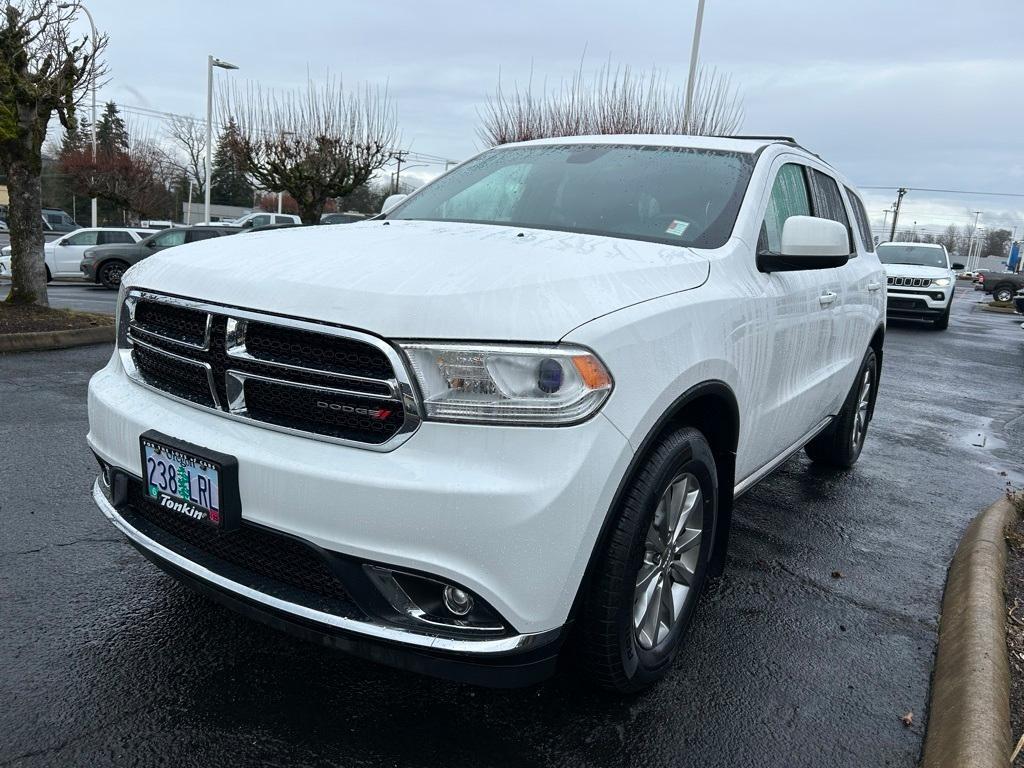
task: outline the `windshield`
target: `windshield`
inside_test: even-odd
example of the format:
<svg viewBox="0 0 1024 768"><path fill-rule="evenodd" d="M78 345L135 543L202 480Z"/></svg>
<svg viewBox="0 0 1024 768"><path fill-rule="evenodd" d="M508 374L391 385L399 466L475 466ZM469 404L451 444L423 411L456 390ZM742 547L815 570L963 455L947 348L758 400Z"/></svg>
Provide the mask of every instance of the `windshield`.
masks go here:
<svg viewBox="0 0 1024 768"><path fill-rule="evenodd" d="M724 244L730 235L755 161L750 153L683 148L627 145L573 144L497 148L469 161L428 186L386 215L391 219L473 222L594 234L713 249Z"/></svg>
<svg viewBox="0 0 1024 768"><path fill-rule="evenodd" d="M880 246L875 250L882 263L891 264L905 264L934 267L948 268L948 264L946 254L943 248L909 244L885 244Z"/></svg>

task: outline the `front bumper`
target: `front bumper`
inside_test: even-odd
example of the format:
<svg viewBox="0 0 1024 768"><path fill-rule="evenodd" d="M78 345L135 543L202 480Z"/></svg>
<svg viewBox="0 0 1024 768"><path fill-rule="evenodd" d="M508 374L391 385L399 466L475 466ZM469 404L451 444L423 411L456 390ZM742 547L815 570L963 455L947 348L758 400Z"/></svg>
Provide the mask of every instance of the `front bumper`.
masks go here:
<svg viewBox="0 0 1024 768"><path fill-rule="evenodd" d="M925 288L915 289L889 288L887 292L887 316L897 318L926 319L934 319L940 317L949 307L956 285L951 285L944 288Z"/></svg>
<svg viewBox="0 0 1024 768"><path fill-rule="evenodd" d="M80 269L85 279L91 282L95 282L96 280L95 261L90 261L88 262L84 261L80 265Z"/></svg>
<svg viewBox="0 0 1024 768"><path fill-rule="evenodd" d="M524 428L425 423L406 443L390 453L367 451L234 422L149 391L128 379L116 357L89 382L90 447L103 462L130 475L139 476L139 435L153 428L185 441L236 457L243 521L348 558L428 574L466 587L488 602L510 629L501 637L453 638L442 632L415 631L374 618L351 619L275 596L275 589L254 588L164 546L136 526L96 489L96 503L137 548L172 574L271 624L331 639L331 644L389 664L464 679L449 671L426 668L440 656L444 666L498 669L496 684L507 685L514 676L528 683L548 672L617 485L632 455L627 441L601 414L583 424L562 428Z"/></svg>

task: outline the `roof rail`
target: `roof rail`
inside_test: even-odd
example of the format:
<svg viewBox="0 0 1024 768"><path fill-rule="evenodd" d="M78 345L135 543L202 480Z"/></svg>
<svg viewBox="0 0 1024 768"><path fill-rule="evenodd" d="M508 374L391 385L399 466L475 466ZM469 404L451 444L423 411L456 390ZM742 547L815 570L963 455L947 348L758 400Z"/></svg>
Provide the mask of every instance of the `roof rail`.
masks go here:
<svg viewBox="0 0 1024 768"><path fill-rule="evenodd" d="M795 138L787 136L771 135L740 135L715 135L714 138L731 138L736 139L759 140L779 141L792 143L799 145Z"/></svg>

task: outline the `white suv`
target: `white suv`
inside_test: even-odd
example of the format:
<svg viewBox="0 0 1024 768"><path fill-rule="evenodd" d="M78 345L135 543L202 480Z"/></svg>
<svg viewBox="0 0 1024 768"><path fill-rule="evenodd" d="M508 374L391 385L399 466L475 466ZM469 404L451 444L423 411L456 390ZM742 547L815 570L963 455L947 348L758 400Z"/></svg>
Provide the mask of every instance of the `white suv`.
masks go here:
<svg viewBox="0 0 1024 768"><path fill-rule="evenodd" d="M956 270L962 270L964 265L958 263L950 264L948 253L943 245L911 242L889 242L878 245L877 254L884 267L887 277L887 312L889 317L930 320L938 330L947 329L957 278Z"/></svg>
<svg viewBox="0 0 1024 768"><path fill-rule="evenodd" d="M251 616L374 660L424 672L497 685L522 685L550 675L560 651L572 648L600 684L618 690L637 690L664 675L678 650L707 576L722 567L734 500L800 449L827 466L849 467L858 459L872 413L882 357L885 311L884 274L872 246L863 203L837 170L790 140L664 136L603 136L543 140L489 149L413 194L388 213L359 226L304 228L198 243L153 256L126 272L121 286L117 350L89 386L90 444L101 465L93 496L104 514L151 560L185 582Z"/></svg>

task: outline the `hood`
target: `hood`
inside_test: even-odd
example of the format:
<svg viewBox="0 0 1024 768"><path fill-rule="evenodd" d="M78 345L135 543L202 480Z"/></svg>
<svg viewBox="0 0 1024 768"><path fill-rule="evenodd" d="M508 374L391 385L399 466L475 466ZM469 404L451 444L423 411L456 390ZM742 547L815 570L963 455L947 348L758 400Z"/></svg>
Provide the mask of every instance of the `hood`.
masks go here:
<svg viewBox="0 0 1024 768"><path fill-rule="evenodd" d="M882 264L887 276L918 278L929 278L933 279L943 277L949 277L951 271L944 267L923 266L908 264Z"/></svg>
<svg viewBox="0 0 1024 768"><path fill-rule="evenodd" d="M183 296L345 325L393 338L555 341L586 321L628 305L702 285L709 273L709 259L690 249L617 238L500 226L395 220L267 231L210 240L171 249L139 262L125 277L126 284Z"/></svg>

